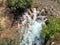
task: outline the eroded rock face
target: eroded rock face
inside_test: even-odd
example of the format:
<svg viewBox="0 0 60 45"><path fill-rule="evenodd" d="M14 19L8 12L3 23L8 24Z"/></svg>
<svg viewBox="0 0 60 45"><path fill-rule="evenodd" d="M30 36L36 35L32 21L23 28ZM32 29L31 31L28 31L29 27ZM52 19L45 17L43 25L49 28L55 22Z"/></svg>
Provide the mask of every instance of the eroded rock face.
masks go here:
<svg viewBox="0 0 60 45"><path fill-rule="evenodd" d="M41 9L45 7L47 7L48 10L49 14L48 15L50 15L50 13L53 13L52 14L53 16L59 18L60 18L60 5L59 7L60 4L59 3L60 1L58 0L53 1L55 0L35 0L33 6L37 7L37 6L41 7ZM49 11L52 11L50 12Z"/></svg>

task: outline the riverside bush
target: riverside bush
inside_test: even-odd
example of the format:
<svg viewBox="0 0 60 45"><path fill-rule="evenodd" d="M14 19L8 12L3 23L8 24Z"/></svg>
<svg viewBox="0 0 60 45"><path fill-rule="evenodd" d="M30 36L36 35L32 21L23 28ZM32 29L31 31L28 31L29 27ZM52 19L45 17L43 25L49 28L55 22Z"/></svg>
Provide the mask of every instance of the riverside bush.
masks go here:
<svg viewBox="0 0 60 45"><path fill-rule="evenodd" d="M30 8L33 2L33 0L7 0L7 6L10 10L10 14L11 13L15 14L13 16L15 17L13 19L15 20L13 22L18 19L19 15L21 17L24 12L25 12L27 8Z"/></svg>
<svg viewBox="0 0 60 45"><path fill-rule="evenodd" d="M60 33L60 20L59 22L60 18L56 18L50 17L49 19L48 17L49 23L48 25L43 25L43 28L42 33L46 36L46 40L53 39L55 38L56 34Z"/></svg>
<svg viewBox="0 0 60 45"><path fill-rule="evenodd" d="M7 0L8 5L12 10L16 10L16 8L27 8L31 6L33 1L34 0Z"/></svg>

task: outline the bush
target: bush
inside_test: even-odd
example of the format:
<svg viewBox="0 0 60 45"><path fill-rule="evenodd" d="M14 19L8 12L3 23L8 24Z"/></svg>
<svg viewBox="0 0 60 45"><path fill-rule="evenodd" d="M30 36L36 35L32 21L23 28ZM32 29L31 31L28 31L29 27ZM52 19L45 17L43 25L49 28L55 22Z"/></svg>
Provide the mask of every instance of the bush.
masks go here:
<svg viewBox="0 0 60 45"><path fill-rule="evenodd" d="M34 0L7 0L8 5L10 8L15 10L17 8L26 8L30 7L33 1Z"/></svg>
<svg viewBox="0 0 60 45"><path fill-rule="evenodd" d="M60 18L56 18L50 17L52 18L48 18L49 22L49 24L47 25L43 25L43 28L42 33L46 35L46 40L53 39L55 38L56 34L60 33L60 20L59 22Z"/></svg>
<svg viewBox="0 0 60 45"><path fill-rule="evenodd" d="M33 2L33 0L7 0L7 7L10 9L10 13L13 13L14 18L13 16L13 18L14 20L12 24L13 24L15 20L17 20L19 16L21 17L24 12L25 12L27 8L30 8Z"/></svg>

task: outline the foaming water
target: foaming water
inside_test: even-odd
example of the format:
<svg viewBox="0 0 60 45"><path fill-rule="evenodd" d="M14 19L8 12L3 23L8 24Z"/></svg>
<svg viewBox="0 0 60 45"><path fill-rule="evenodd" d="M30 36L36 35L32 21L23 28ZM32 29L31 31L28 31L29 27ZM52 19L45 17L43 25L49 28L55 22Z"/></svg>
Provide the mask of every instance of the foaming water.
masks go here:
<svg viewBox="0 0 60 45"><path fill-rule="evenodd" d="M44 19L43 21L43 17L40 21L40 19L37 19L37 12L35 8L34 9L34 13L33 11L34 17L34 19L31 18L28 14L28 12L25 12L25 15L23 16L25 20L23 21L22 22L23 26L24 24L25 26L24 25L22 30L23 34L22 38L23 36L23 38L21 42L20 41L20 45L36 45L34 44L39 45L43 45L44 41L45 36L44 38L43 36L43 40L40 35L42 34L40 34L42 29L42 24L45 24ZM27 17L26 18L26 16L27 16ZM19 26L18 25L18 27L19 27Z"/></svg>

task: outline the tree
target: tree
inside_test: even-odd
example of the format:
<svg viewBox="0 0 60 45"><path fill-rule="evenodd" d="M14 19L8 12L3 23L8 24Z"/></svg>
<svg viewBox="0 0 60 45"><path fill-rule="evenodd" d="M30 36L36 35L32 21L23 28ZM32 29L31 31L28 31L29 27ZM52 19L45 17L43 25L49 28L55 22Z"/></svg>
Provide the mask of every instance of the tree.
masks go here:
<svg viewBox="0 0 60 45"><path fill-rule="evenodd" d="M15 14L12 16L14 16L12 24L13 26L13 24L17 19L18 21L18 16L20 18L21 17L23 12L28 8L31 7L33 0L7 0L7 4L9 5L7 5L10 9L10 13L11 13Z"/></svg>
<svg viewBox="0 0 60 45"><path fill-rule="evenodd" d="M34 0L7 0L8 5L12 10L16 10L18 8L26 8L30 7L33 1Z"/></svg>

